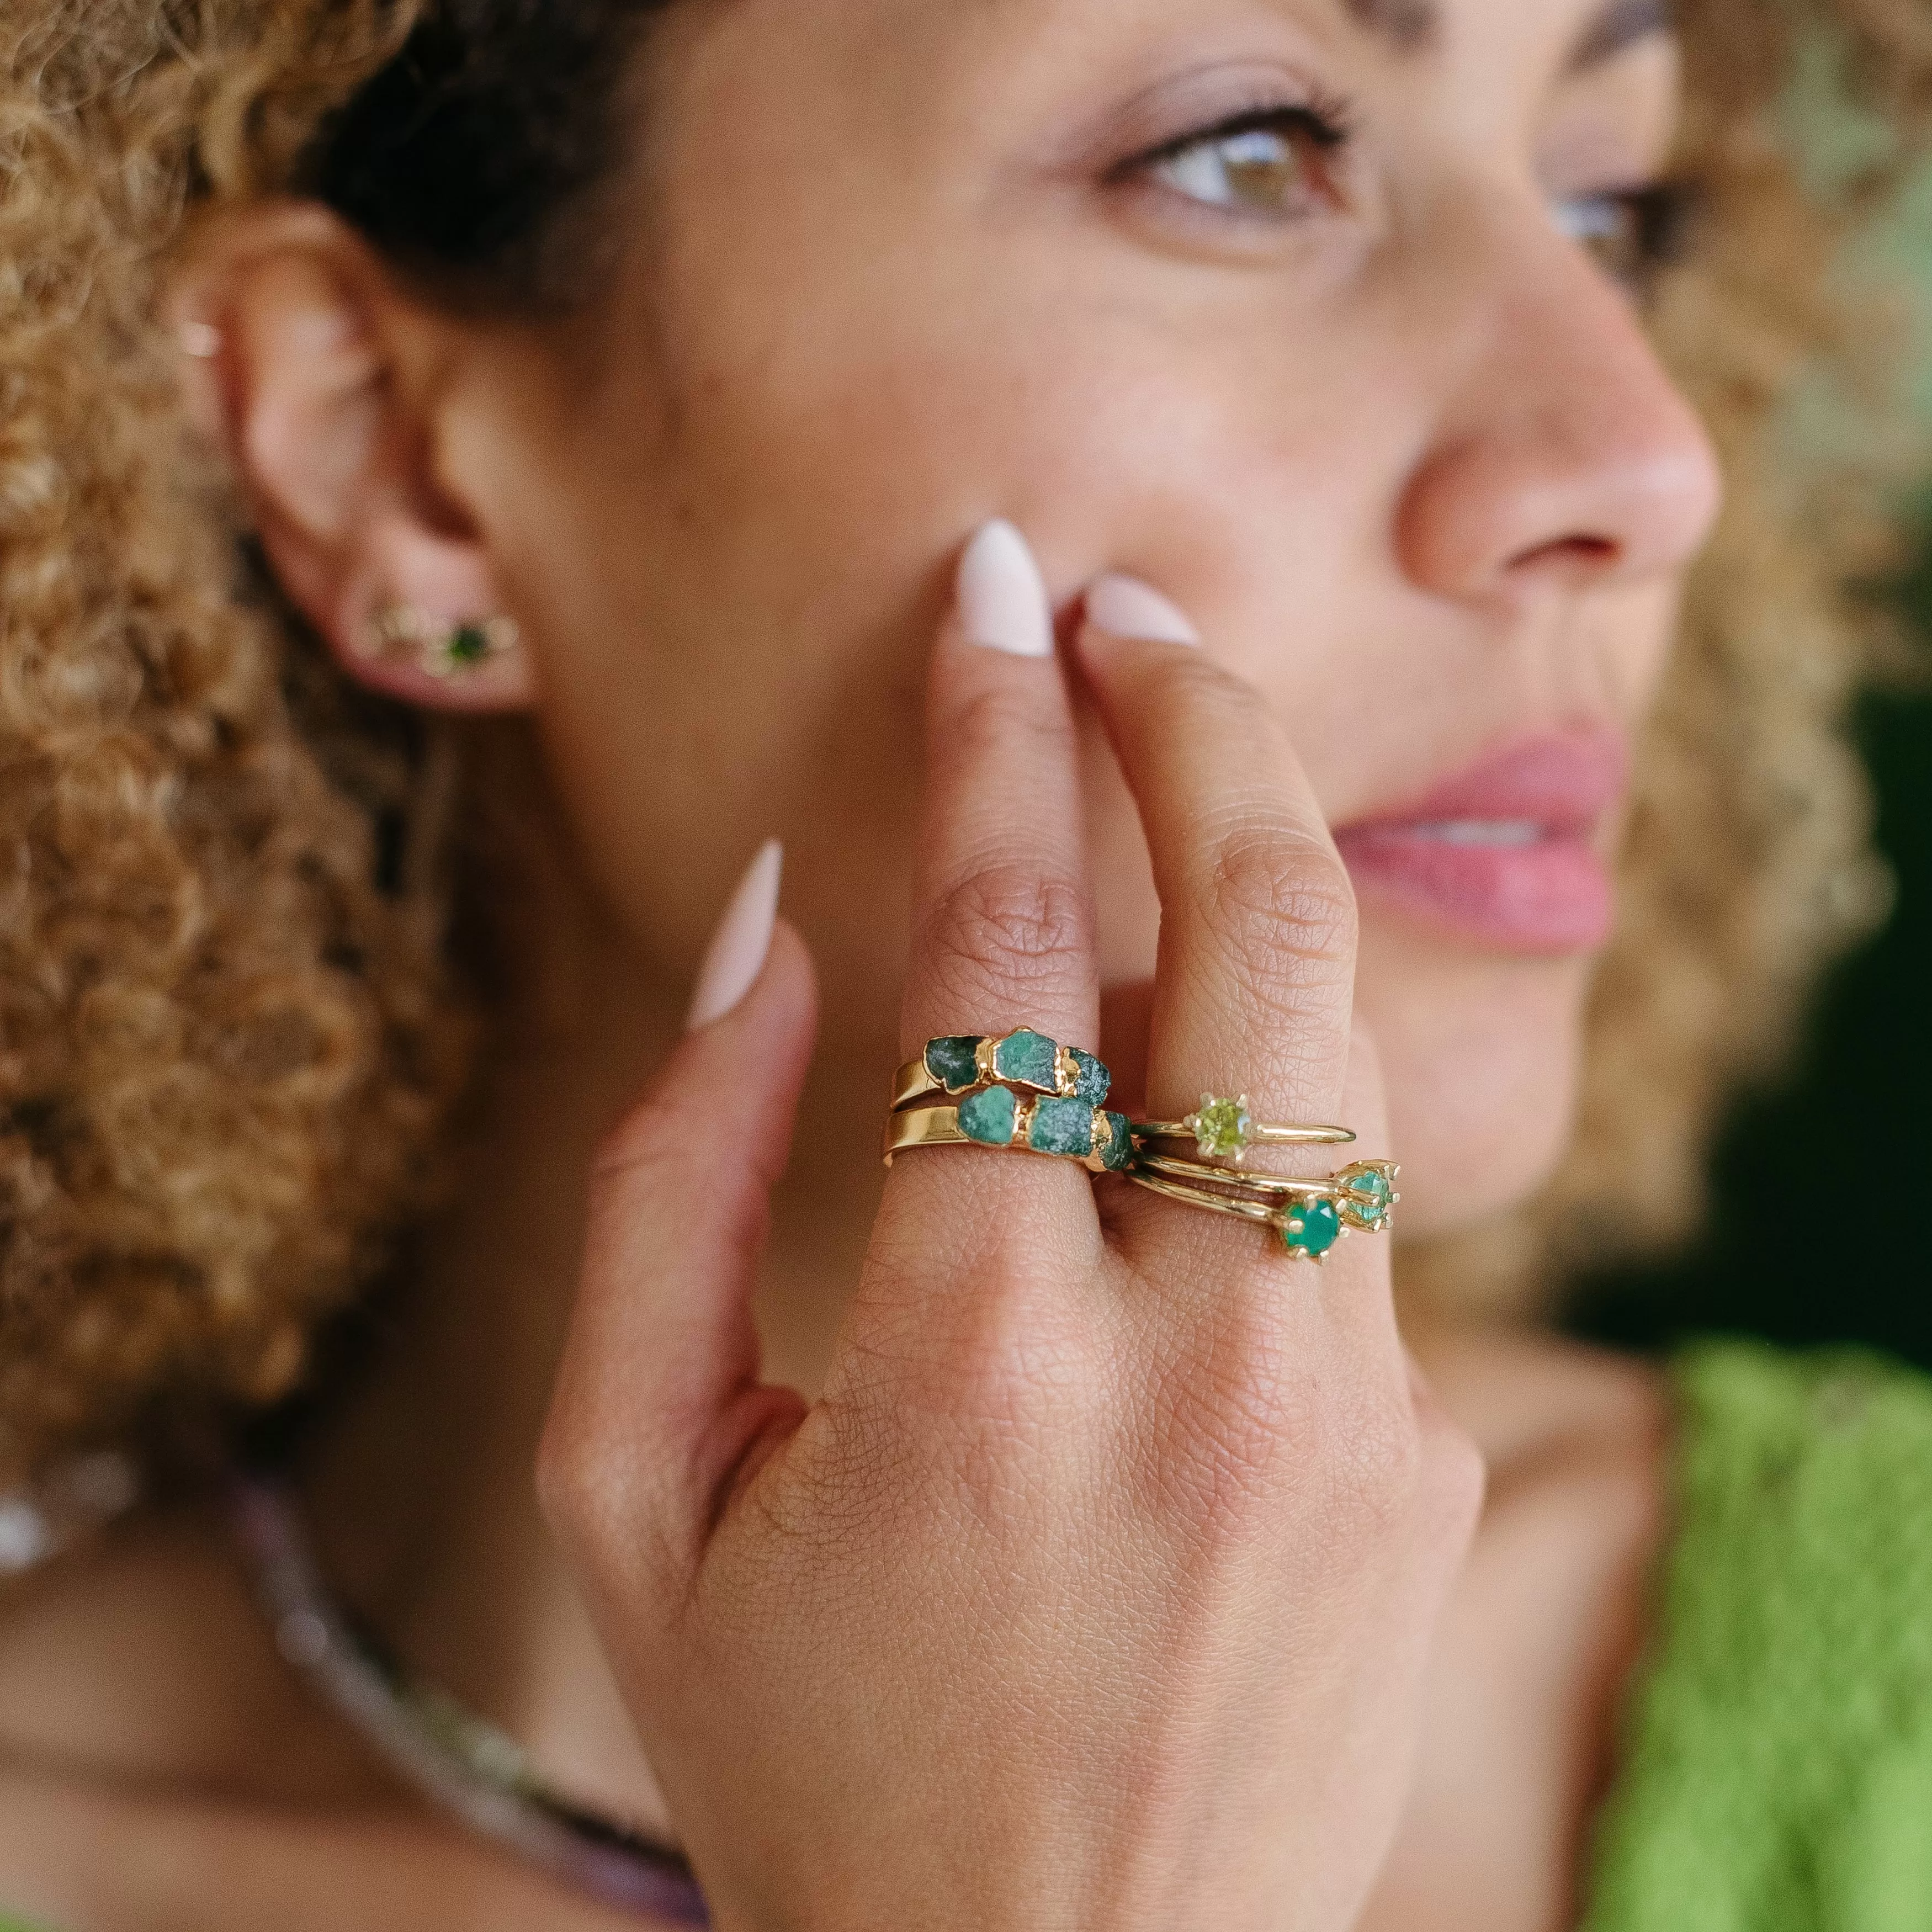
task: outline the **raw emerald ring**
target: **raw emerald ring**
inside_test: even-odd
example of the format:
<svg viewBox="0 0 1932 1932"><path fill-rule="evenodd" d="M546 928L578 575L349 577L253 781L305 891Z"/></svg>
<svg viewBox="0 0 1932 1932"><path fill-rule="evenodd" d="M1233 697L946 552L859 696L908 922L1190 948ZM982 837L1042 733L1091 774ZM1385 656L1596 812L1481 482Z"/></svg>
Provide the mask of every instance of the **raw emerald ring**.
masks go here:
<svg viewBox="0 0 1932 1932"><path fill-rule="evenodd" d="M925 1148L974 1146L1078 1161L1094 1173L1124 1171L1132 1156L1133 1147L1129 1120L1073 1096L1022 1094L1004 1084L982 1088L953 1105L911 1108L889 1116L884 1156L889 1167L898 1154Z"/></svg>
<svg viewBox="0 0 1932 1932"><path fill-rule="evenodd" d="M1064 1046L1034 1028L1023 1028L1003 1036L956 1036L929 1040L920 1058L902 1066L895 1078L892 1108L896 1112L943 1096L956 1097L999 1083L1026 1092L1102 1106L1111 1089L1111 1073L1101 1060L1079 1048Z"/></svg>

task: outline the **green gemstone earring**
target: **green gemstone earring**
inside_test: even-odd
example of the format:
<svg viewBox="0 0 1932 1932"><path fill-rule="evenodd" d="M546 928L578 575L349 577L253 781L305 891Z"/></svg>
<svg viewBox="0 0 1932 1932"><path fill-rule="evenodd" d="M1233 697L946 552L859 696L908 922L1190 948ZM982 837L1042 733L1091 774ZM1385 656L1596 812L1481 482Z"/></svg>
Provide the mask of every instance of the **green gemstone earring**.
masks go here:
<svg viewBox="0 0 1932 1932"><path fill-rule="evenodd" d="M514 620L505 616L459 620L436 618L412 606L398 603L386 608L374 618L369 628L368 656L388 658L410 656L422 670L440 679L468 674L517 648L521 633Z"/></svg>

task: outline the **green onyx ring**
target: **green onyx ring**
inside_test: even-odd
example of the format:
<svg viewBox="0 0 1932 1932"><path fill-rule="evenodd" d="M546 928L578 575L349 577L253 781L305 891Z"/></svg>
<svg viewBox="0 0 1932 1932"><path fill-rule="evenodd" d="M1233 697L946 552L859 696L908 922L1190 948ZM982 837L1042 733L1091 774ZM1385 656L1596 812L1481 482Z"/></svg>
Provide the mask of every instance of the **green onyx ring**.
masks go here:
<svg viewBox="0 0 1932 1932"><path fill-rule="evenodd" d="M1321 1182L1300 1182L1283 1177L1236 1173L1190 1162L1137 1154L1126 1177L1139 1186L1172 1200L1268 1226L1276 1233L1291 1255L1320 1262L1347 1232L1388 1232L1400 1196L1394 1186L1400 1171L1392 1162L1366 1161L1356 1163Z"/></svg>
<svg viewBox="0 0 1932 1932"><path fill-rule="evenodd" d="M1111 1089L1111 1074L1102 1061L1080 1049L1063 1046L1032 1028L1023 1028L1003 1036L956 1036L929 1040L921 1057L901 1066L895 1078L892 1109L896 1112L944 1096L954 1098L998 1083L1027 1092L1101 1106Z"/></svg>
<svg viewBox="0 0 1932 1932"><path fill-rule="evenodd" d="M956 1105L913 1108L889 1116L884 1153L888 1168L899 1154L926 1148L975 1146L1074 1160L1096 1174L1125 1170L1134 1150L1129 1124L1124 1115L1109 1113L1076 1097L1021 1094L1005 1085L994 1085L970 1095Z"/></svg>
<svg viewBox="0 0 1932 1932"><path fill-rule="evenodd" d="M1227 1099L1204 1093L1198 1108L1180 1121L1135 1122L1132 1131L1138 1142L1192 1139L1202 1160L1226 1160L1242 1165L1250 1149L1256 1146L1336 1145L1354 1143L1357 1136L1343 1126L1278 1125L1255 1121L1246 1095Z"/></svg>

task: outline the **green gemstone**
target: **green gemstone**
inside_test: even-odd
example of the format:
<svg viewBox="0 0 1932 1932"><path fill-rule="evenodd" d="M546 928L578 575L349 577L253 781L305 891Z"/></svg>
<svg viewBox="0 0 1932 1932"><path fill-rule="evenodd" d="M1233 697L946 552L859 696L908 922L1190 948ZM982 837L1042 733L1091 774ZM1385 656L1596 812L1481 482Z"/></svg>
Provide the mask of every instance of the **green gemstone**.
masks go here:
<svg viewBox="0 0 1932 1932"><path fill-rule="evenodd" d="M1203 1159L1228 1158L1243 1152L1248 1145L1252 1118L1241 1100L1204 1097L1194 1118L1197 1147Z"/></svg>
<svg viewBox="0 0 1932 1932"><path fill-rule="evenodd" d="M1111 1072L1100 1060L1077 1048L1069 1049L1077 1075L1073 1091L1073 1096L1098 1108L1105 1101L1111 1089Z"/></svg>
<svg viewBox="0 0 1932 1932"><path fill-rule="evenodd" d="M1289 1251L1313 1256L1324 1253L1334 1246L1342 1232L1341 1218L1334 1204L1325 1199L1298 1204L1290 1211L1282 1228L1282 1238Z"/></svg>
<svg viewBox="0 0 1932 1932"><path fill-rule="evenodd" d="M1010 1089L992 1086L968 1097L960 1104L958 1112L959 1129L968 1140L990 1147L1005 1148L1012 1145L1017 1124L1018 1099Z"/></svg>
<svg viewBox="0 0 1932 1932"><path fill-rule="evenodd" d="M1132 1159L1133 1150L1129 1118L1119 1113L1108 1113L1105 1116L1112 1130L1112 1140L1102 1155L1105 1167L1112 1172L1124 1169Z"/></svg>
<svg viewBox="0 0 1932 1932"><path fill-rule="evenodd" d="M980 1036L952 1036L930 1040L925 1052L925 1063L928 1073L950 1093L962 1093L979 1084L976 1054Z"/></svg>
<svg viewBox="0 0 1932 1932"><path fill-rule="evenodd" d="M1085 1160L1094 1151L1095 1109L1085 1102L1070 1099L1048 1098L1040 1100L1035 1108L1028 1137L1030 1146L1036 1152Z"/></svg>
<svg viewBox="0 0 1932 1932"><path fill-rule="evenodd" d="M995 1066L1000 1078L1047 1094L1056 1090L1058 1047L1054 1041L1030 1029L1023 1029L998 1042L995 1053Z"/></svg>
<svg viewBox="0 0 1932 1932"><path fill-rule="evenodd" d="M490 644L488 633L482 626L473 623L460 626L452 633L446 648L451 663L468 667L481 662L490 654Z"/></svg>

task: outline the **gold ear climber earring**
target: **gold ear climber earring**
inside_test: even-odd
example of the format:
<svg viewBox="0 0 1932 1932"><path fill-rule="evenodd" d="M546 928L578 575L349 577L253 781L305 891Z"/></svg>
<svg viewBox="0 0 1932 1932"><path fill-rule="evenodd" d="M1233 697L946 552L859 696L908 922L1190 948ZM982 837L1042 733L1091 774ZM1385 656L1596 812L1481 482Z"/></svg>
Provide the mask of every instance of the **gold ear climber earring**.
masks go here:
<svg viewBox="0 0 1932 1932"><path fill-rule="evenodd" d="M367 655L388 658L412 657L419 669L436 677L467 675L517 648L521 635L515 620L506 616L459 620L437 618L411 605L398 604L386 607L377 614L369 627Z"/></svg>

